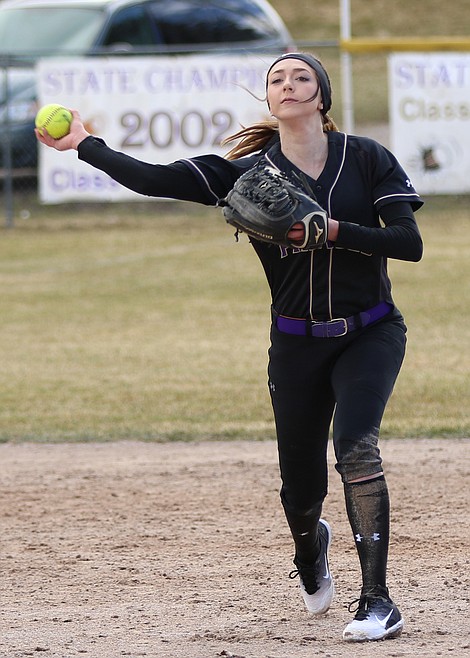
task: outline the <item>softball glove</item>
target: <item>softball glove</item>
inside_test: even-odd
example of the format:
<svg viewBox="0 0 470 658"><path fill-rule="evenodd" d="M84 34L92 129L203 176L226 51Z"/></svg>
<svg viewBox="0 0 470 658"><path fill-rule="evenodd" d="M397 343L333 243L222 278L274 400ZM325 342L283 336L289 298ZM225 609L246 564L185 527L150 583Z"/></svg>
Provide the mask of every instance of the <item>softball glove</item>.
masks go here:
<svg viewBox="0 0 470 658"><path fill-rule="evenodd" d="M219 201L226 221L237 229L254 239L283 246L309 250L321 248L328 240L328 215L322 207L282 173L263 158L257 164L242 175L225 198ZM293 226L300 223L304 228L304 239L293 241L287 236Z"/></svg>

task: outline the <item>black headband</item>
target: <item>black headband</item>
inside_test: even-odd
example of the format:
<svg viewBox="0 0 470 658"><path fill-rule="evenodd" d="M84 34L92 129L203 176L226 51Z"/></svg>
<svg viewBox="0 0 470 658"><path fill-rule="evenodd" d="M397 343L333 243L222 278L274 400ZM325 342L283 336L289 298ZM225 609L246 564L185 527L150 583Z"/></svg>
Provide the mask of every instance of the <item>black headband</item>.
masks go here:
<svg viewBox="0 0 470 658"><path fill-rule="evenodd" d="M318 59L307 53L288 53L281 56L274 61L269 68L266 75L266 85L267 83L268 75L274 66L285 59L297 59L302 61L314 70L317 75L319 82L323 105L321 112L324 116L330 109L332 104L331 97L331 85L329 77L326 71Z"/></svg>

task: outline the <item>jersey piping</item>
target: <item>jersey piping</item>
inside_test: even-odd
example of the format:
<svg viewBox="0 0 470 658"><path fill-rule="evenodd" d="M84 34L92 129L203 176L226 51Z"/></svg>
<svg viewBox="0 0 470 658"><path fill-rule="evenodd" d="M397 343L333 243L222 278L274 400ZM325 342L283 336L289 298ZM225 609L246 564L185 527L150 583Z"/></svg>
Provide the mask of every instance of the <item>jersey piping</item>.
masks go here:
<svg viewBox="0 0 470 658"><path fill-rule="evenodd" d="M210 194L212 194L216 202L218 202L219 198L218 196L211 187L207 178L203 172L192 160L188 159L181 159L181 163L182 162L191 167L198 173L201 179L206 186Z"/></svg>
<svg viewBox="0 0 470 658"><path fill-rule="evenodd" d="M333 191L338 181L344 166L345 161L346 157L347 141L347 135L343 133L344 139L342 157L340 165L337 174L328 194L328 213L331 218L331 199Z"/></svg>
<svg viewBox="0 0 470 658"><path fill-rule="evenodd" d="M415 200L417 196L416 193L410 193L408 194L404 193L400 193L402 194L397 194L385 195L379 198L374 201L374 205L378 204L379 202L384 200L387 199L398 198L403 199L403 197L413 197Z"/></svg>
<svg viewBox="0 0 470 658"><path fill-rule="evenodd" d="M279 167L276 165L274 163L266 153L264 156L267 161L278 171L280 171Z"/></svg>
<svg viewBox="0 0 470 658"><path fill-rule="evenodd" d="M347 145L347 134L344 133L344 138L341 162L335 179L329 191L328 198L328 216L332 217L331 200L333 191L339 179L343 169L346 157ZM330 319L333 319L332 306L332 281L333 261L334 249L329 250L328 286L328 310ZM311 280L311 286L313 286L313 277ZM311 313L314 311L311 308Z"/></svg>
<svg viewBox="0 0 470 658"><path fill-rule="evenodd" d="M315 251L313 250L312 249L310 256L310 281L309 285L310 295L309 303L310 313L310 318L312 321L314 317L313 314L313 286L312 284L314 276L313 277L314 271L314 266L315 262L314 255Z"/></svg>

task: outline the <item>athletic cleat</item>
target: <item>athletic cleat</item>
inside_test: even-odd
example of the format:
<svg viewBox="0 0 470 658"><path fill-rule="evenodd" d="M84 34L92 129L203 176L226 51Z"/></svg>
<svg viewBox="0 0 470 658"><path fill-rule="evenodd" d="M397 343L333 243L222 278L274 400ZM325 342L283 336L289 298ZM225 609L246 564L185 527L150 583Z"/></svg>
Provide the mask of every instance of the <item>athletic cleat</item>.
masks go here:
<svg viewBox="0 0 470 658"><path fill-rule="evenodd" d="M314 564L312 565L304 565L294 558L294 563L297 568L289 574L290 579L299 576L301 593L308 611L314 614L322 614L327 612L333 599L335 589L333 579L329 570L328 561L328 552L332 537L331 529L328 523L322 519L319 520L318 532L320 544L320 552Z"/></svg>
<svg viewBox="0 0 470 658"><path fill-rule="evenodd" d="M343 640L353 642L361 642L395 638L401 634L404 625L404 621L398 609L389 596L387 587L377 586L374 589L361 596L359 600L352 602L354 603L358 602L358 607L354 619L346 627L343 633Z"/></svg>

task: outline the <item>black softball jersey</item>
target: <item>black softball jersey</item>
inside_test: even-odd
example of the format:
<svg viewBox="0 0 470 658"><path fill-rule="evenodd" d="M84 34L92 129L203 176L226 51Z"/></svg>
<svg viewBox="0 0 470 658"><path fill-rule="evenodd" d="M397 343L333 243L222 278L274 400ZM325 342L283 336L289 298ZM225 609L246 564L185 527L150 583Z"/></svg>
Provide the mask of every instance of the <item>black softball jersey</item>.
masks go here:
<svg viewBox="0 0 470 658"><path fill-rule="evenodd" d="M339 233L336 241L318 250L305 250L281 247L252 239L251 243L261 261L270 287L273 307L277 313L287 317L324 320L353 315L373 307L383 301L393 304L390 281L387 272L387 258L418 262L422 255L422 241L413 213L423 204L405 172L393 154L372 139L328 131L328 156L324 169L318 179L314 180L299 170L283 154L278 140L262 154L297 183L302 180L305 191L316 199L331 217L339 221ZM104 172L124 186L142 195L190 201L213 206L230 191L238 177L262 157L261 153L230 161L218 155L207 155L179 160L166 166L145 163L111 149L100 138L88 137L78 147L79 158Z"/></svg>

